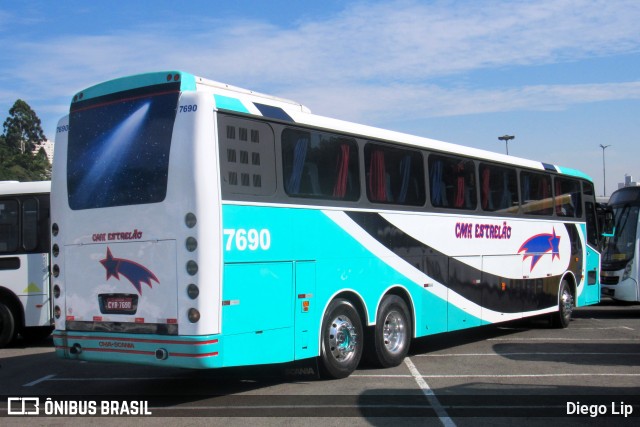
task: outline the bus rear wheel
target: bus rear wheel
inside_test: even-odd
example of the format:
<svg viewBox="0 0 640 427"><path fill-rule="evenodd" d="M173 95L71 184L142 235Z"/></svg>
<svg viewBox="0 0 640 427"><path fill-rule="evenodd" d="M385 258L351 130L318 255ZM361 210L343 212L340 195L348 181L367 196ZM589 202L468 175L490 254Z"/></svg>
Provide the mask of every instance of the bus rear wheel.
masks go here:
<svg viewBox="0 0 640 427"><path fill-rule="evenodd" d="M559 306L557 312L552 313L551 323L553 328L565 328L569 326L574 306L574 298L567 280L562 280L559 291Z"/></svg>
<svg viewBox="0 0 640 427"><path fill-rule="evenodd" d="M321 333L321 370L324 377L336 379L347 377L358 367L363 351L363 327L358 312L350 302L344 299L335 299L329 305L323 319Z"/></svg>
<svg viewBox="0 0 640 427"><path fill-rule="evenodd" d="M15 317L13 313L9 307L1 302L0 303L0 348L4 347L11 342L15 338L16 332L16 326Z"/></svg>
<svg viewBox="0 0 640 427"><path fill-rule="evenodd" d="M397 366L401 364L408 352L412 335L412 329L409 312L407 305L403 299L395 295L389 295L384 298L378 311L376 322L374 329L373 338L369 348L369 353L373 363L380 367L384 368Z"/></svg>

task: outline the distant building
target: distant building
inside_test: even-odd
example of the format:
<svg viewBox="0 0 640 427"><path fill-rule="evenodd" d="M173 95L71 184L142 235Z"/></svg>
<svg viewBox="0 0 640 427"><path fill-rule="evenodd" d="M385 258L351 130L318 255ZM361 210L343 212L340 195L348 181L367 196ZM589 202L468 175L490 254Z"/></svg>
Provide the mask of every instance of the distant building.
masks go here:
<svg viewBox="0 0 640 427"><path fill-rule="evenodd" d="M622 188L632 186L636 186L640 185L637 183L639 182L633 181L633 177L631 175L625 174L625 176L624 183L620 183L618 184L618 188Z"/></svg>
<svg viewBox="0 0 640 427"><path fill-rule="evenodd" d="M34 155L38 153L40 149L40 148L44 148L48 160L50 164L51 164L53 160L54 150L54 144L52 141L46 140L39 145L36 145L35 150L34 148L33 153Z"/></svg>

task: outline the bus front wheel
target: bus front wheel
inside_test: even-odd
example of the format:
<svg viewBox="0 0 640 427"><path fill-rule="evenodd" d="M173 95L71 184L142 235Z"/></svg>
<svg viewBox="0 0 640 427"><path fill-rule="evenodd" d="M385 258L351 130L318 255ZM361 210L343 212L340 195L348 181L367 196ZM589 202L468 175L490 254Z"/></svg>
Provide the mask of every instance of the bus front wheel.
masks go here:
<svg viewBox="0 0 640 427"><path fill-rule="evenodd" d="M567 280L562 280L559 291L559 306L557 312L552 313L551 323L554 328L564 328L568 327L571 320L572 313L574 306L574 298Z"/></svg>
<svg viewBox="0 0 640 427"><path fill-rule="evenodd" d="M10 308L6 305L0 302L0 348L4 347L11 342L14 338L16 334L16 324L14 315Z"/></svg>
<svg viewBox="0 0 640 427"><path fill-rule="evenodd" d="M347 377L358 367L363 351L363 327L358 312L350 302L344 299L335 299L329 305L323 319L321 331L321 368L324 376L335 379Z"/></svg>

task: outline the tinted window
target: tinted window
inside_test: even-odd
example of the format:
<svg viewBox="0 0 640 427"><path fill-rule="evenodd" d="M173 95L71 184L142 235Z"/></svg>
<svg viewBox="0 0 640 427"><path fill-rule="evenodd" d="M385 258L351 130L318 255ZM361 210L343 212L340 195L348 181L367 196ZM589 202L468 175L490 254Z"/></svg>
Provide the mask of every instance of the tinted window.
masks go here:
<svg viewBox="0 0 640 427"><path fill-rule="evenodd" d="M475 174L475 169L473 161L459 158L436 155L429 155L429 169L431 200L432 205L436 207L444 207L460 209L475 209L477 202L476 197Z"/></svg>
<svg viewBox="0 0 640 427"><path fill-rule="evenodd" d="M38 245L38 203L36 199L24 199L22 202L22 227L23 249L30 251L34 250Z"/></svg>
<svg viewBox="0 0 640 427"><path fill-rule="evenodd" d="M556 215L563 217L569 217L578 218L582 217L582 203L580 182L576 180L560 178L556 177L554 181L555 185L555 209Z"/></svg>
<svg viewBox="0 0 640 427"><path fill-rule="evenodd" d="M628 188L623 188L616 191L611 195L609 202L610 205L616 205L628 203L635 203L640 202L640 187L626 187Z"/></svg>
<svg viewBox="0 0 640 427"><path fill-rule="evenodd" d="M520 176L522 206L522 210L525 214L538 215L551 215L553 211L553 198L551 188L551 180L550 176L536 173L522 172Z"/></svg>
<svg viewBox="0 0 640 427"><path fill-rule="evenodd" d="M365 149L366 188L368 198L371 202L419 206L425 203L424 170L422 155L416 151L397 148L375 144L366 144Z"/></svg>
<svg viewBox="0 0 640 427"><path fill-rule="evenodd" d="M481 206L484 211L497 211L507 213L517 213L519 203L518 198L517 179L517 175L514 169L485 164L480 164L479 168L480 176L480 188Z"/></svg>
<svg viewBox="0 0 640 427"><path fill-rule="evenodd" d="M258 195L272 195L276 189L276 179L274 137L271 127L265 123L244 119L219 115L218 131L220 144L220 156L221 178L223 195L227 197L228 193Z"/></svg>
<svg viewBox="0 0 640 427"><path fill-rule="evenodd" d="M5 252L13 252L17 250L19 242L18 211L18 205L17 201L10 200L0 201L0 253Z"/></svg>
<svg viewBox="0 0 640 427"><path fill-rule="evenodd" d="M104 103L95 102L91 105L73 110L70 115L70 127L67 160L67 181L70 207L74 210L159 202L163 201L166 195L170 147L179 92L149 94L147 88L142 95L132 91L125 98L114 100L110 95L110 102Z"/></svg>
<svg viewBox="0 0 640 427"><path fill-rule="evenodd" d="M282 139L283 174L285 191L292 196L315 198L346 200L356 201L360 195L358 164L358 152L355 140L337 135L321 132L312 132L288 128L283 131Z"/></svg>

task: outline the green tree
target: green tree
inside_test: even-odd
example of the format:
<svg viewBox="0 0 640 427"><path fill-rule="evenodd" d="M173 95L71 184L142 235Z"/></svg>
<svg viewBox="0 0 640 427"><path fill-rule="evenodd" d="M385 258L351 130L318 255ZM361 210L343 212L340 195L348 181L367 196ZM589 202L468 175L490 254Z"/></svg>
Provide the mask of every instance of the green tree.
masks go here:
<svg viewBox="0 0 640 427"><path fill-rule="evenodd" d="M42 129L40 120L37 115L25 101L18 99L9 111L9 115L3 124L4 130L5 143L11 147L19 149L21 153L30 152L39 144L43 142L46 138Z"/></svg>
<svg viewBox="0 0 640 427"><path fill-rule="evenodd" d="M27 103L21 100L17 100L9 112L9 116L4 123L4 134L0 136L0 180L8 180L29 181L50 179L51 173L51 166L47 159L46 154L42 147L36 155L32 155L33 148L46 139L42 130L40 119Z"/></svg>

